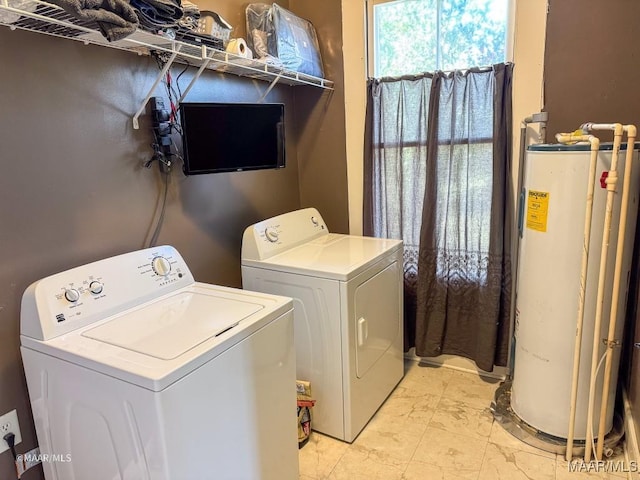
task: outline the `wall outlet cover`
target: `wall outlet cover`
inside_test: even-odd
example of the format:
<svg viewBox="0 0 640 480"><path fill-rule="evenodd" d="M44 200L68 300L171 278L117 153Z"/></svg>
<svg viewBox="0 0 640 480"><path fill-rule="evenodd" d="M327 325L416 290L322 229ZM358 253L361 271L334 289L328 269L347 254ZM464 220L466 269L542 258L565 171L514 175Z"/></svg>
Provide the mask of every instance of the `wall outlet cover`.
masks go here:
<svg viewBox="0 0 640 480"><path fill-rule="evenodd" d="M22 441L17 414L17 412L15 409L10 412L0 417L0 454L4 452L9 449L9 448L6 442L3 438L6 434L11 432L15 434L15 445L19 445Z"/></svg>

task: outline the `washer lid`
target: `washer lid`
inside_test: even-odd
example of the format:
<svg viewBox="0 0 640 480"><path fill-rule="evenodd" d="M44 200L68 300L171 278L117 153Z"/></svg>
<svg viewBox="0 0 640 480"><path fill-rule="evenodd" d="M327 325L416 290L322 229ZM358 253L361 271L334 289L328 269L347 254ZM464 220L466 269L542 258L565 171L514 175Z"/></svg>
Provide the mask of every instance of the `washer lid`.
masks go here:
<svg viewBox="0 0 640 480"><path fill-rule="evenodd" d="M243 264L247 266L253 266L340 280L347 281L362 272L369 266L378 261L384 256L402 248L402 241L396 240L337 234L327 234L262 261L243 260Z"/></svg>
<svg viewBox="0 0 640 480"><path fill-rule="evenodd" d="M282 318L291 318L293 303L291 298L196 282L194 284L104 319L98 323L88 325L48 340L39 340L21 334L23 355L33 351L63 360L70 365L86 368L155 392L163 390L238 344L245 341L272 322Z"/></svg>
<svg viewBox="0 0 640 480"><path fill-rule="evenodd" d="M260 310L264 306L239 300L212 296L191 291L178 293L148 306L143 310L126 313L96 327L83 331L82 336L103 342L160 359L169 360L176 358L197 345L234 327L242 320Z"/></svg>

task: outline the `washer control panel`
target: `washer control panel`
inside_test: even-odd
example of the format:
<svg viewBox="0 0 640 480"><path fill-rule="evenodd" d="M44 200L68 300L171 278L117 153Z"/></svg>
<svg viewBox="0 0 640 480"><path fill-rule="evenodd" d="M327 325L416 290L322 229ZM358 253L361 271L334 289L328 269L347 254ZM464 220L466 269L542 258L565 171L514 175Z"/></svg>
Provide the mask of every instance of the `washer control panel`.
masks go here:
<svg viewBox="0 0 640 480"><path fill-rule="evenodd" d="M44 340L54 337L120 312L177 289L194 283L193 277L182 257L172 246L161 246L117 256L72 269L43 279L31 285L24 293L22 303L21 334Z"/></svg>
<svg viewBox="0 0 640 480"><path fill-rule="evenodd" d="M279 235L278 226L275 226L271 227L267 227L265 230L264 235L267 241L274 243L278 242L279 238Z"/></svg>
<svg viewBox="0 0 640 480"><path fill-rule="evenodd" d="M171 265L170 261L166 258L160 255L158 255L152 259L151 264L153 270L156 275L166 277L171 273Z"/></svg>
<svg viewBox="0 0 640 480"><path fill-rule="evenodd" d="M314 208L308 208L288 213L264 220L247 228L243 234L242 258L250 260L262 260L323 235L330 234L325 223L318 211Z"/></svg>

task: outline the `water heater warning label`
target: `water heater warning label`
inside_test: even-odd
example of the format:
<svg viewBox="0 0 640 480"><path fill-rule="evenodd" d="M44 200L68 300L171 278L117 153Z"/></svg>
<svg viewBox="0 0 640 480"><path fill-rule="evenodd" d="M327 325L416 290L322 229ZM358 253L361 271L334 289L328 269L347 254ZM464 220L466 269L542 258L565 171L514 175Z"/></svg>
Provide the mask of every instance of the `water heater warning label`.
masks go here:
<svg viewBox="0 0 640 480"><path fill-rule="evenodd" d="M530 190L528 193L526 227L533 230L541 232L547 232L547 225L549 202L549 192L543 192Z"/></svg>

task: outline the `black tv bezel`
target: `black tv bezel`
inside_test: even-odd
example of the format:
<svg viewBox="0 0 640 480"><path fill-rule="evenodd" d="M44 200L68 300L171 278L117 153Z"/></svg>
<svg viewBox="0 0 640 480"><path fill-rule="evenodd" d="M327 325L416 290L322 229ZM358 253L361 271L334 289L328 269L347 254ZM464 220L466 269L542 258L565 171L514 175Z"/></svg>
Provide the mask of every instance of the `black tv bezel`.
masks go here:
<svg viewBox="0 0 640 480"><path fill-rule="evenodd" d="M286 167L285 130L284 126L285 122L285 107L283 103L253 103L231 102L184 102L179 105L180 124L182 129L183 161L183 171L186 176L221 173L264 170L282 169ZM277 132L277 145L278 157L276 162L249 166L237 164L237 166L221 168L211 168L196 170L190 169L185 114L185 109L191 107L201 108L238 107L244 107L248 109L257 108L268 108L280 107L281 119L278 125Z"/></svg>

